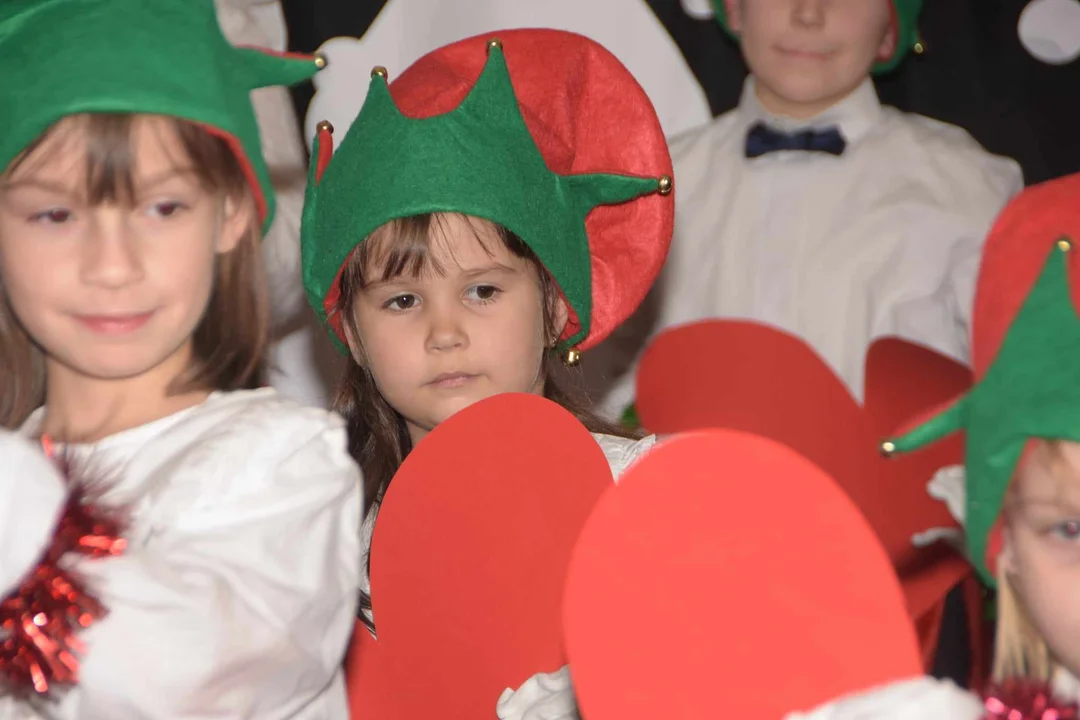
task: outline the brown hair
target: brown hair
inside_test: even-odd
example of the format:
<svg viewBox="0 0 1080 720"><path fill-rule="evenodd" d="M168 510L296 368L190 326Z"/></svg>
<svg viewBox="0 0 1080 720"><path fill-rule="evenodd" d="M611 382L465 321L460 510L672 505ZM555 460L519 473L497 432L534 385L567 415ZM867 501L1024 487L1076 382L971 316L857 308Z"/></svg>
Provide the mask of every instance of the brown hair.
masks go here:
<svg viewBox="0 0 1080 720"><path fill-rule="evenodd" d="M203 317L193 334L193 363L186 373L176 379L170 392L182 392L197 388L228 390L254 388L264 384L264 356L268 338L269 311L266 282L259 253L260 225L257 218L234 251L217 255L213 290ZM138 114L88 114L68 117L52 126L23 152L0 177L10 176L32 156L48 139L61 132L82 131L86 139L85 195L89 204L130 203L136 195L131 140ZM5 292L0 296L0 427L17 428L44 400L46 382L43 352L18 321ZM185 120L166 118L205 189L247 203L255 201L240 162L226 141Z"/></svg>
<svg viewBox="0 0 1080 720"><path fill-rule="evenodd" d="M348 363L334 396L333 407L346 420L350 453L363 470L367 514L375 513L394 475L411 449L411 440L404 419L382 396L369 369L363 361L362 348L353 348L355 361ZM352 309L358 294L372 281L385 281L404 274L417 277L426 270L443 273L431 253L432 230L440 224L445 214L430 213L394 220L382 226L362 241L349 257L340 278L340 296L330 315L340 317L342 326L352 338L360 336ZM630 437L634 435L596 415L583 395L560 384L557 371L561 362L558 350L553 346L545 354L541 370L544 383L544 396L569 411L591 432ZM515 256L527 260L536 271L544 303L545 337L557 338L556 309L560 295L556 283L526 243L504 227L492 223L504 247ZM373 264L382 265L381 277L374 278L367 274ZM361 593L361 609L371 610L370 596ZM490 251L478 234L477 239L486 251ZM489 222L468 217L471 222Z"/></svg>

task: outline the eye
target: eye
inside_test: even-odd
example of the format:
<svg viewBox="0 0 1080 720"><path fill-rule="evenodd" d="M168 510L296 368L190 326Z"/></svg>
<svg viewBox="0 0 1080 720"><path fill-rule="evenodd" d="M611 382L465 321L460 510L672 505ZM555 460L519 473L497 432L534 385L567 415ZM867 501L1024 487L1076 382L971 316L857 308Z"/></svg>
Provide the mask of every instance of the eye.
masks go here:
<svg viewBox="0 0 1080 720"><path fill-rule="evenodd" d="M467 296L473 300L483 304L494 301L498 294L502 292L500 289L492 285L477 285L468 289Z"/></svg>
<svg viewBox="0 0 1080 720"><path fill-rule="evenodd" d="M400 294L389 299L383 306L386 309L394 311L405 311L414 308L419 302L419 298L412 294Z"/></svg>
<svg viewBox="0 0 1080 720"><path fill-rule="evenodd" d="M150 213L162 218L170 218L178 214L187 207L183 204L176 201L166 201L153 204L150 209Z"/></svg>
<svg viewBox="0 0 1080 720"><path fill-rule="evenodd" d="M59 225L68 222L72 216L72 212L65 208L54 208L30 216L30 222L35 223Z"/></svg>
<svg viewBox="0 0 1080 720"><path fill-rule="evenodd" d="M1059 523L1052 528L1052 532L1060 538L1071 541L1080 539L1080 520L1071 520Z"/></svg>

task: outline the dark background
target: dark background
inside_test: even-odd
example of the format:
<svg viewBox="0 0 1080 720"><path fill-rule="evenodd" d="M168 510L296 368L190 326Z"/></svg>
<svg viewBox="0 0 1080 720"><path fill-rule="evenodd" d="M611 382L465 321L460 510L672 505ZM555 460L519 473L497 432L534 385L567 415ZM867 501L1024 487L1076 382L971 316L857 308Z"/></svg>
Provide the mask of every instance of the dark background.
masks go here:
<svg viewBox="0 0 1080 720"><path fill-rule="evenodd" d="M1028 0L927 0L920 27L927 51L921 56L911 56L896 73L877 81L883 102L966 127L989 151L1014 157L1021 163L1028 184L1080 170L1080 60L1064 66L1047 65L1028 55L1017 37L1018 17ZM735 106L746 70L735 44L725 36L713 20L696 20L686 15L677 0L645 0L672 35L708 96L714 115ZM290 31L290 50L312 53L324 40L341 35L363 36L386 0L283 0ZM302 114L312 93L309 85L295 90L298 109ZM507 0L533 3L543 0Z"/></svg>

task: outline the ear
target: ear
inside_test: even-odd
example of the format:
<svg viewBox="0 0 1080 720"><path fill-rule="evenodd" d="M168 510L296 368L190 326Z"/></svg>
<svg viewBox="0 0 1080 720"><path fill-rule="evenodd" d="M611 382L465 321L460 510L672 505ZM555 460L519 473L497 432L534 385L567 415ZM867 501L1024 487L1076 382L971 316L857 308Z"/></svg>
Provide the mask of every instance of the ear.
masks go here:
<svg viewBox="0 0 1080 720"><path fill-rule="evenodd" d="M1001 549L997 558L997 566L999 574L1012 575L1016 573L1018 569L1015 548L1015 543L1012 531L1006 523L1002 529L1001 540Z"/></svg>
<svg viewBox="0 0 1080 720"><path fill-rule="evenodd" d="M887 25L878 52L878 59L883 62L887 61L893 57L896 51L897 45L898 29L894 18Z"/></svg>
<svg viewBox="0 0 1080 720"><path fill-rule="evenodd" d="M567 303L564 297L560 294L555 301L553 312L554 337L549 340L554 345L561 338L569 319L569 311Z"/></svg>
<svg viewBox="0 0 1080 720"><path fill-rule="evenodd" d="M733 33L740 34L742 30L742 21L743 23L742 13L741 0L724 0L724 5L726 10L728 26Z"/></svg>
<svg viewBox="0 0 1080 720"><path fill-rule="evenodd" d="M218 253L227 253L235 249L251 228L258 223L257 212L253 198L246 194L242 197L226 196L224 204L224 213L216 249Z"/></svg>

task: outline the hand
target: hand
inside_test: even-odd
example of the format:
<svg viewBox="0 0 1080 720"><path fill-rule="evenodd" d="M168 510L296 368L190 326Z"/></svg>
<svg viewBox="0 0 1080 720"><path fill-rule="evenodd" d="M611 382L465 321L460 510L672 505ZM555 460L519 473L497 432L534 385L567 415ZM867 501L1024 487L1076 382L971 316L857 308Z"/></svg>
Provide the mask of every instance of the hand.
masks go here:
<svg viewBox="0 0 1080 720"><path fill-rule="evenodd" d="M580 720L569 672L569 666L565 666L555 673L535 675L528 680L516 691L507 688L500 697L497 706L497 715L500 720Z"/></svg>

